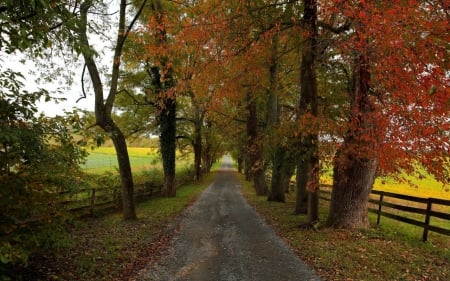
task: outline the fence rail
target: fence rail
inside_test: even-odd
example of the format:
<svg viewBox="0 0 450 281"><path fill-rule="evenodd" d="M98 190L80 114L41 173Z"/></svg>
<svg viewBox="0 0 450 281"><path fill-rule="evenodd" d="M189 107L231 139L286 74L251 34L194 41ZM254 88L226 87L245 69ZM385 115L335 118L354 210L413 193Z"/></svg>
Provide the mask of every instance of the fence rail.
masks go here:
<svg viewBox="0 0 450 281"><path fill-rule="evenodd" d="M59 194L59 203L68 211L78 218L89 217L117 210L121 210L122 205L121 194L121 188L117 184L107 181L98 184L96 187L82 189L75 192L64 191ZM136 202L142 202L147 200L152 197L160 195L163 188L163 183L158 178L156 179L150 178L149 180L143 183L134 185L134 196ZM177 189L193 181L193 170L189 167L185 169L178 171L175 184Z"/></svg>
<svg viewBox="0 0 450 281"><path fill-rule="evenodd" d="M450 204L450 200L439 199L435 198L424 198L405 195L381 191L373 190L369 199L369 203L373 204L369 208L369 212L377 214L377 224L380 224L381 216L387 217L395 220L417 226L423 228L422 240L427 241L429 231L434 232L449 236L450 236L450 223L449 224L449 228L445 228L431 224L431 218L436 218L448 221L450 221L450 213L442 212L433 210L433 206L439 205L448 207ZM386 201L386 198L389 198L422 204L426 204L423 208L404 205L394 202ZM424 216L422 221L402 215L391 212L390 211L395 210ZM330 197L331 191L327 190L320 190L320 198L327 201L331 201ZM331 187L327 185L323 187Z"/></svg>
<svg viewBox="0 0 450 281"><path fill-rule="evenodd" d="M121 198L120 187L115 186L113 187L98 187L90 189L80 190L76 195L83 198L75 198L76 196L72 195L73 197L59 202L69 211L77 217L82 217L93 216L108 211L121 209ZM134 194L136 202L141 202L146 200L153 196L159 195L162 189L162 185L153 185L150 181L143 184L135 185L135 190Z"/></svg>

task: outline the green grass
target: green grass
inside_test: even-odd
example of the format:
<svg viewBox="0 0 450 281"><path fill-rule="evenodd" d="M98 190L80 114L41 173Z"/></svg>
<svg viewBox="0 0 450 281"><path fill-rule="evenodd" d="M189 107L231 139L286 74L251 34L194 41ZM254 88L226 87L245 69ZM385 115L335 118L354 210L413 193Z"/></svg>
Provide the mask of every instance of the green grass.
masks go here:
<svg viewBox="0 0 450 281"><path fill-rule="evenodd" d="M373 227L367 230L340 230L321 227L317 229L305 229L298 227L307 220L304 216L296 216L292 214L295 206L295 194L288 194L286 203L268 202L266 198L254 195L254 190L249 182L244 181L242 176L240 176L243 188L243 192L249 203L255 207L275 229L277 233L287 241L303 260L313 267L324 280L368 280L372 281L397 280L450 280L450 239L446 236L430 233L430 242L421 242L421 234L417 234L415 227L382 217L382 225ZM321 200L320 215L321 221L325 221L328 213L328 202ZM372 223L376 220L375 216L369 215Z"/></svg>
<svg viewBox="0 0 450 281"><path fill-rule="evenodd" d="M85 163L82 168L88 173L101 174L107 172L117 172L118 164L115 149L112 147L99 147L92 151L90 151ZM148 169L152 168L156 166L161 166L161 158L157 149L153 148L129 147L128 150L131 165L134 170L139 170Z"/></svg>
<svg viewBox="0 0 450 281"><path fill-rule="evenodd" d="M30 264L42 275L44 280L128 280L129 275L141 268L157 253L157 249L168 240L168 236L162 234L162 230L166 228L168 224L174 220L178 214L195 200L198 196L214 179L215 172L205 176L201 183L184 186L177 190L176 198L167 198L157 197L137 206L138 221L124 222L120 213L116 213L95 219L91 219L84 222L78 222L71 233L71 247L60 249L56 252L44 254Z"/></svg>
<svg viewBox="0 0 450 281"><path fill-rule="evenodd" d="M114 147L99 147L92 151L90 151L85 164L81 167L86 173L99 175L106 173L118 173L118 164L116 154ZM162 169L162 162L160 154L157 148L128 147L128 151L130 160L134 175L146 171L156 169ZM184 154L178 151L176 154L177 167L183 167L192 163L192 154Z"/></svg>

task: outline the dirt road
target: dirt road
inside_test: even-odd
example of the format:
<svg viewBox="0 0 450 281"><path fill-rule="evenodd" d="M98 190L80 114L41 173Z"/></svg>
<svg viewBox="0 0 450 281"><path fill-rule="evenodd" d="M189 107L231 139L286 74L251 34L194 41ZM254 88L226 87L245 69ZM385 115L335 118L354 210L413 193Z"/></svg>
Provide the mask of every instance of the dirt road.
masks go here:
<svg viewBox="0 0 450 281"><path fill-rule="evenodd" d="M138 275L136 280L156 280L160 281L173 280L210 281L281 281L320 280L263 221L255 211L247 203L240 193L238 182L232 169L230 157L225 156L223 161L222 168L213 184L206 189L195 204L188 208L177 223L180 230L170 243L169 248L162 258L149 266Z"/></svg>

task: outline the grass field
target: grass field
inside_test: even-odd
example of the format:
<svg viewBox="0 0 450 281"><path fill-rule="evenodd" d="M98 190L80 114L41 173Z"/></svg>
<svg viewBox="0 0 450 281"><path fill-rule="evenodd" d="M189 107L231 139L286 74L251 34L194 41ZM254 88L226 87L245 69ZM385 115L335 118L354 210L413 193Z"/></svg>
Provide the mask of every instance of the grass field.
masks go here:
<svg viewBox="0 0 450 281"><path fill-rule="evenodd" d="M423 179L419 179L411 177L407 177L410 183L401 183L391 179L377 179L374 185L374 190L380 190L388 192L405 194L413 196L420 197L428 198L428 197L445 199L450 200L450 193L448 185L444 185L436 180L431 176L427 176L427 177Z"/></svg>
<svg viewBox="0 0 450 281"><path fill-rule="evenodd" d="M402 182L396 181L391 178L377 178L374 185L374 190L384 191L389 192L403 194L417 197L430 198L428 197L450 200L450 186L446 185L437 181L430 175L429 175L422 179L415 178L411 176L405 178L407 182ZM321 181L325 184L332 184L332 178L328 173L321 178Z"/></svg>
<svg viewBox="0 0 450 281"><path fill-rule="evenodd" d="M388 192L397 193L413 196L426 198L430 197L450 200L450 186L445 186L441 183L436 181L431 175L423 179L418 179L411 177L406 178L411 183L401 183L389 178L380 178L375 181L374 190L380 190ZM118 165L114 147L100 147L90 151L85 164L83 168L86 172L94 174L99 174L107 172L117 173ZM132 167L134 172L161 167L161 157L157 148L129 147L128 150ZM331 177L330 173L326 173L322 178L322 183L331 184ZM177 151L178 163L182 164L183 161L178 161L187 158Z"/></svg>
<svg viewBox="0 0 450 281"><path fill-rule="evenodd" d="M108 172L117 172L118 164L116 154L114 147L100 147L90 151L85 163L82 168L88 173L97 174ZM162 166L161 158L158 148L129 147L128 149L131 165L134 171L146 170ZM186 158L183 154L177 151L177 156L178 160L182 160ZM182 163L184 161L178 161Z"/></svg>

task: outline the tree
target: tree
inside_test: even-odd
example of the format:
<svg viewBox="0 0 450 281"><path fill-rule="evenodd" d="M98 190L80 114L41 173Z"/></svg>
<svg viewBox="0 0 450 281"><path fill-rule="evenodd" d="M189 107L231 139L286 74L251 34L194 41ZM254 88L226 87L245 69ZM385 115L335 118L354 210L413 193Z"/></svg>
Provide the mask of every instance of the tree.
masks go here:
<svg viewBox="0 0 450 281"><path fill-rule="evenodd" d="M317 1L313 0L307 0L304 4L303 22L304 34L302 49L300 85L301 89L298 110L298 118L300 122L306 122L301 119L306 119L310 127L300 133L299 151L300 155L300 160L297 165L297 190L296 213L302 212L302 204L304 195L304 191L307 191L308 201L307 209L308 219L308 223L312 224L319 219L318 208L319 195L318 192L320 184L319 181L319 140L317 127L314 123L318 116L318 100L316 68L316 60L318 49L317 44L318 38L317 15Z"/></svg>
<svg viewBox="0 0 450 281"><path fill-rule="evenodd" d="M340 3L339 11L353 22L351 36L340 42L340 49L344 58L353 71L349 76L349 115L346 133L342 144L335 156L334 163L333 189L328 224L335 227L346 228L368 227L367 206L368 196L377 173L394 173L398 175L402 172L410 173L416 170L415 166L419 163L439 179L448 182L448 171L444 165L435 165L435 163L448 163L449 134L442 134L442 130L448 129L448 109L449 92L445 89L449 79L446 73L447 63L442 47L448 17L441 3L432 1L425 3L421 1L397 1L386 3L356 1L356 3ZM424 130L431 133L422 134Z"/></svg>
<svg viewBox="0 0 450 281"><path fill-rule="evenodd" d="M160 0L152 0L151 7L154 13L149 22L149 29L152 30L155 42L154 48L157 52L149 51L154 57L155 65L151 69L151 73L156 96L157 116L157 120L160 130L160 147L163 161L164 179L164 192L167 197L176 197L175 176L175 163L176 141L176 97L175 78L173 74L173 70L171 58L167 55L169 46L167 31L166 27L167 15L163 8Z"/></svg>
<svg viewBox="0 0 450 281"><path fill-rule="evenodd" d="M111 116L116 96L118 92L118 83L121 58L124 44L128 37L129 33L142 11L147 1L143 1L128 26L126 26L127 4L125 0L120 0L119 15L119 20L117 28L117 39L114 50L114 58L111 73L109 93L105 100L103 86L98 66L95 59L96 54L88 38L88 20L89 11L95 7L95 1L87 0L81 3L80 8L80 25L77 30L79 37L80 51L84 59L85 66L90 76L95 97L95 109L96 125L100 126L112 139L117 155L121 182L122 208L124 219L129 220L136 219L136 215L134 197L134 187L133 180L125 136L113 120Z"/></svg>
<svg viewBox="0 0 450 281"><path fill-rule="evenodd" d="M261 131L258 120L258 108L256 100L253 93L251 91L246 94L246 103L247 115L246 119L247 139L247 148L246 155L247 153L246 169L249 169L249 176L250 174L253 181L254 186L257 195L267 195L267 187L265 179L265 166L263 154L264 152L263 150L264 146L261 135Z"/></svg>
<svg viewBox="0 0 450 281"><path fill-rule="evenodd" d="M276 127L280 125L280 113L279 100L280 100L278 91L279 81L279 33L274 33L272 40L271 52L268 65L269 69L269 83L267 92L267 105L266 130L269 136L267 143L269 144L270 158L272 165L272 175L268 199L270 201L285 202L285 189L282 182L284 178L286 170L286 150L283 146L280 137L274 135Z"/></svg>

